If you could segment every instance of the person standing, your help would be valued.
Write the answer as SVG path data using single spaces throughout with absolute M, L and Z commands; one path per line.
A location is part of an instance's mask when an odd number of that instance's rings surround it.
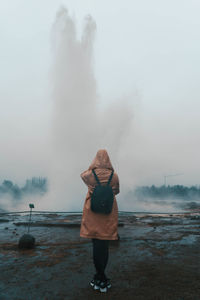
M 106 292 L 111 286 L 110 279 L 106 277 L 105 270 L 108 262 L 109 252 L 109 240 L 118 240 L 118 207 L 115 195 L 116 195 L 120 192 L 119 187 L 119 179 L 117 174 L 114 170 L 107 152 L 105 149 L 99 149 L 97 153 L 91 164 L 87 170 L 81 173 L 81 177 L 84 182 L 87 186 L 88 190 L 84 204 L 83 209 L 83 213 L 81 223 L 80 233 L 80 237 L 92 239 L 93 251 L 93 260 L 96 272 L 90 284 L 95 290 L 99 290 L 102 292 Z M 112 187 L 113 195 L 113 202 L 111 211 L 109 214 L 105 214 L 94 212 L 91 208 L 91 198 L 98 181 L 103 186 L 108 184 Z

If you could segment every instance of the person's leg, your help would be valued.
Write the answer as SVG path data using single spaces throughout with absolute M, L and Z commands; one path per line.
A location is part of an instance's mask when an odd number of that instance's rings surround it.
M 105 269 L 107 265 L 108 259 L 108 255 L 109 257 L 108 251 L 109 241 L 107 240 L 92 239 L 93 245 L 93 259 L 96 270 L 96 277 L 100 278 L 102 280 L 106 279 L 105 273 Z
M 104 273 L 108 262 L 109 254 L 109 240 L 104 240 L 103 243 L 104 241 L 103 251 L 104 263 L 103 267 L 104 271 Z
M 93 261 L 96 271 L 96 273 L 94 277 L 95 279 L 99 279 L 100 277 L 100 273 L 101 265 L 100 258 L 101 260 L 99 253 L 98 240 L 96 239 L 92 239 L 93 247 Z

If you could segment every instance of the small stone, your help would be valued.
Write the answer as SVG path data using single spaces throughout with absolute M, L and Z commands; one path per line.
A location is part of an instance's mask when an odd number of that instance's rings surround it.
M 19 248 L 31 249 L 35 247 L 35 239 L 32 235 L 28 234 L 24 234 L 20 239 L 18 245 Z

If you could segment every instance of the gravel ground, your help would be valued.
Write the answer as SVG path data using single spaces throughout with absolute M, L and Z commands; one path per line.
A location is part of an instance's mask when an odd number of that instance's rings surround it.
M 98 299 L 115 300 L 119 299 L 134 300 L 200 300 L 200 212 L 190 212 L 192 213 L 154 215 L 150 214 L 120 214 L 119 219 L 120 226 L 119 231 L 120 240 L 111 242 L 110 245 L 109 260 L 106 271 L 111 280 L 112 286 L 106 295 L 92 289 L 88 284 L 94 273 L 94 268 L 92 258 L 92 244 L 90 240 L 79 237 L 80 215 L 50 214 L 41 214 L 33 215 L 33 226 L 30 233 L 36 238 L 36 248 L 29 250 L 20 250 L 17 245 L 19 238 L 27 231 L 28 214 L 0 215 L 0 300 L 53 300 Z

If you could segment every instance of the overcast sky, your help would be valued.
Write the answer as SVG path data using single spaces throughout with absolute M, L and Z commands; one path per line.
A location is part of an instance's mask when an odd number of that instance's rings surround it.
M 200 40 L 199 36 L 200 28 L 200 2 L 193 0 L 142 0 L 138 1 L 132 0 L 83 0 L 62 1 L 56 0 L 8 0 L 0 2 L 0 106 L 0 180 L 7 178 L 22 183 L 30 176 L 45 176 L 48 168 L 48 156 L 44 160 L 52 105 L 49 75 L 52 63 L 51 46 L 51 29 L 57 11 L 63 4 L 75 18 L 80 33 L 84 16 L 90 13 L 97 24 L 97 29 L 94 52 L 94 67 L 97 86 L 99 108 L 104 107 L 109 102 L 119 98 L 131 95 L 136 95 L 133 105 L 135 118 L 136 146 L 138 150 L 140 163 L 136 166 L 140 180 L 136 183 L 147 184 L 163 184 L 163 174 L 183 173 L 184 175 L 169 179 L 169 184 L 199 184 L 200 172 L 199 168 L 200 126 L 200 90 L 199 86 L 200 72 Z

